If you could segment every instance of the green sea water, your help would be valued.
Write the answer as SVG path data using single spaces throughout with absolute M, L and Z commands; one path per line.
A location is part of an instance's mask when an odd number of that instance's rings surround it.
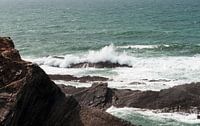
M 135 62 L 140 65 L 136 66 L 143 72 L 143 68 L 150 67 L 155 63 L 159 66 L 165 65 L 166 68 L 160 70 L 155 67 L 154 71 L 149 70 L 144 72 L 147 76 L 151 74 L 160 77 L 167 77 L 171 78 L 175 77 L 184 81 L 193 78 L 198 79 L 199 75 L 200 65 L 198 61 L 200 54 L 200 0 L 0 0 L 0 36 L 9 36 L 14 40 L 16 47 L 24 57 L 38 58 L 53 55 L 62 56 L 67 54 L 74 55 L 80 55 L 88 52 L 88 50 L 98 50 L 113 43 L 117 50 L 117 52 L 125 52 L 134 57 L 141 59 L 141 62 Z M 121 113 L 116 111 L 116 112 L 111 113 L 134 123 L 146 126 L 168 126 L 172 125 L 177 126 L 198 126 L 199 124 L 192 124 L 168 119 L 159 121 L 137 113 Z M 116 71 L 109 70 L 93 71 L 106 75 L 109 74 L 117 75 Z M 133 75 L 138 75 L 137 70 Z M 178 58 L 180 57 L 184 57 L 186 59 Z M 169 73 L 168 69 L 172 69 Z M 184 75 L 179 78 L 180 75 Z
M 78 53 L 92 49 L 98 49 L 104 46 L 112 43 L 119 46 L 128 45 L 161 45 L 161 48 L 151 49 L 144 49 L 139 51 L 132 49 L 132 51 L 141 55 L 139 56 L 152 55 L 195 55 L 200 53 L 200 0 L 55 0 L 0 0 L 0 36 L 11 36 L 22 54 L 40 57 L 48 55 L 56 55 L 74 53 Z M 162 47 L 162 44 L 170 45 L 170 47 Z

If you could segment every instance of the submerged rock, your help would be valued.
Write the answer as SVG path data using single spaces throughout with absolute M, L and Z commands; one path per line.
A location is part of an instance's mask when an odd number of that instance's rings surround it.
M 103 68 L 108 68 L 123 67 L 133 67 L 126 64 L 113 63 L 109 61 L 105 61 L 107 62 L 100 62 L 94 63 L 86 62 L 74 64 L 71 64 L 69 68 L 84 68 L 88 67 Z
M 10 56 L 4 55 L 5 51 L 14 50 L 14 44 L 11 44 L 12 41 L 8 38 L 0 38 L 0 95 L 0 125 L 3 126 L 95 126 L 114 126 L 131 126 L 131 124 L 118 118 L 114 117 L 107 113 L 102 111 L 95 108 L 88 108 L 90 107 L 80 105 L 76 99 L 72 95 L 64 94 L 58 86 L 54 84 L 54 82 L 50 80 L 49 76 L 38 66 L 28 62 L 23 61 L 20 57 L 16 58 Z M 12 51 L 10 52 L 12 55 Z
M 76 81 L 86 83 L 84 82 L 99 81 L 108 81 L 109 79 L 104 77 L 96 76 L 89 76 L 77 77 L 70 75 L 49 75 L 49 77 L 53 80 L 57 80 L 72 81 Z

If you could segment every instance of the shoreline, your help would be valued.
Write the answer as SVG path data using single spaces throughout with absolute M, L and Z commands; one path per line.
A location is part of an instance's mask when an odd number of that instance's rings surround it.
M 73 75 L 47 75 L 38 65 L 22 60 L 20 54 L 15 48 L 13 42 L 10 38 L 0 37 L 0 43 L 1 73 L 0 98 L 0 116 L 1 114 L 0 123 L 2 125 L 16 125 L 23 124 L 21 125 L 30 124 L 40 125 L 49 124 L 70 125 L 91 126 L 92 124 L 98 126 L 102 125 L 131 126 L 136 123 L 131 124 L 128 122 L 108 114 L 109 108 L 113 106 L 121 108 L 127 107 L 158 111 L 165 113 L 175 112 L 196 113 L 197 115 L 196 119 L 199 118 L 198 113 L 200 110 L 200 93 L 197 91 L 200 90 L 200 83 L 193 83 L 175 86 L 171 88 L 165 89 L 158 91 L 145 91 L 125 89 L 110 88 L 106 82 L 111 79 L 105 77 L 97 76 L 83 76 L 77 77 Z M 84 83 L 90 82 L 93 86 L 79 88 L 71 86 L 61 85 L 57 85 L 50 79 L 57 80 L 63 80 L 71 82 L 72 81 Z M 152 82 L 167 81 L 169 80 L 148 80 Z M 36 117 L 43 114 L 42 121 Z M 67 114 L 66 118 L 63 119 L 63 115 Z M 87 119 L 93 117 L 96 119 L 89 120 Z M 51 120 L 45 118 L 49 116 Z M 51 110 L 49 112 L 47 108 Z

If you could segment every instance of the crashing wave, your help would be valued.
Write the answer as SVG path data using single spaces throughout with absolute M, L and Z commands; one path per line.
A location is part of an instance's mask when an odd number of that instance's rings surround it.
M 130 60 L 134 57 L 129 56 L 125 51 L 122 53 L 117 52 L 116 50 L 117 48 L 113 45 L 111 43 L 111 45 L 103 47 L 103 48 L 97 51 L 92 50 L 90 51 L 86 54 L 80 56 L 76 55 L 66 55 L 63 57 L 56 57 L 50 56 L 37 59 L 32 62 L 34 62 L 40 65 L 47 65 L 57 67 L 66 68 L 75 66 L 76 67 L 93 67 L 97 66 L 104 67 L 131 67 L 132 63 L 132 60 Z

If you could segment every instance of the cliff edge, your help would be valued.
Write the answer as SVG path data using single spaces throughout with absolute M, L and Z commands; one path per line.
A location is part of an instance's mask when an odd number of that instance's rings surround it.
M 20 56 L 19 52 L 15 49 L 13 41 L 8 37 L 0 37 L 0 126 L 132 126 L 132 124 L 115 117 L 101 110 L 93 108 L 89 108 L 86 106 L 81 106 L 73 96 L 63 93 L 59 87 L 51 81 L 48 75 L 38 66 L 29 62 L 23 61 Z

